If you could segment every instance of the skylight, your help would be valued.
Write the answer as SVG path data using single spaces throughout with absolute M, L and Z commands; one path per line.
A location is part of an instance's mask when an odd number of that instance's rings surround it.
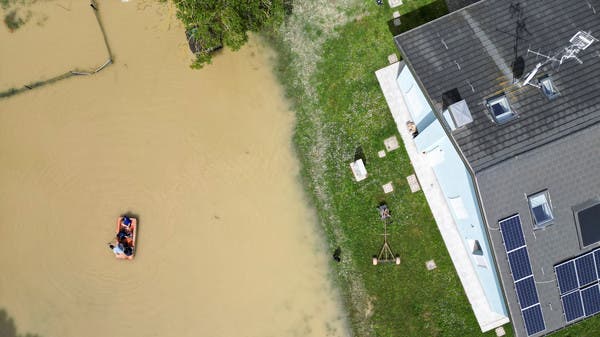
M 579 229 L 580 239 L 583 247 L 591 245 L 600 241 L 600 203 L 596 203 L 583 209 L 579 209 L 576 213 L 576 221 L 578 225 Z
M 551 206 L 550 206 L 548 193 L 547 191 L 544 191 L 528 197 L 531 212 L 533 220 L 534 228 L 541 228 L 553 220 L 553 216 Z
M 559 96 L 560 94 L 559 92 L 554 85 L 552 80 L 550 76 L 546 76 L 539 79 L 539 85 L 542 92 L 547 98 L 551 100 Z
M 460 127 L 470 123 L 474 120 L 473 119 L 471 113 L 467 105 L 465 99 L 455 103 L 449 106 L 449 110 L 451 114 L 453 120 L 456 127 Z
M 512 110 L 506 97 L 503 93 L 502 95 L 496 96 L 487 100 L 487 106 L 494 119 L 498 124 L 502 124 L 507 122 L 516 117 L 516 113 Z

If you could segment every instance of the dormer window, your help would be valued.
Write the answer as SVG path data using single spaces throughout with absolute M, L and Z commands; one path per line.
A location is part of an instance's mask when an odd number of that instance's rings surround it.
M 511 120 L 516 117 L 516 113 L 512 110 L 506 96 L 503 94 L 491 98 L 487 100 L 487 106 L 493 118 L 498 124 L 502 124 L 507 122 Z
M 554 85 L 552 80 L 550 76 L 546 76 L 539 79 L 539 85 L 542 92 L 547 98 L 551 100 L 559 96 L 560 94 Z

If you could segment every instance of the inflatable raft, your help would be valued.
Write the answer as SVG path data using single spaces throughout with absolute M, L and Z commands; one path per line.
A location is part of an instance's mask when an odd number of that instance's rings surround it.
M 122 259 L 131 260 L 134 258 L 136 250 L 136 241 L 137 223 L 137 219 L 130 217 L 119 217 L 117 221 L 116 232 L 116 245 L 122 245 L 124 253 L 115 254 L 116 259 Z

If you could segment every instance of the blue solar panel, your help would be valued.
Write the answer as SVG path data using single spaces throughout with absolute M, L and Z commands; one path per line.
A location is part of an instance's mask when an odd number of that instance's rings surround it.
M 515 288 L 528 335 L 532 335 L 545 330 L 545 325 L 534 278 L 521 223 L 519 215 L 518 214 L 512 217 L 499 221 L 499 225 L 504 242 L 511 270 L 515 284 Z M 573 263 L 572 267 L 575 278 L 575 287 L 577 287 L 576 271 Z
M 524 246 L 525 242 L 521 226 L 520 217 L 517 215 L 510 218 L 500 221 L 499 224 L 504 241 L 507 252 L 509 252 L 517 248 Z
M 596 250 L 594 253 L 595 258 L 596 266 L 597 271 L 598 279 L 600 279 L 600 250 Z
M 540 302 L 539 301 L 533 276 L 530 277 L 515 283 L 515 285 L 520 304 L 522 309 L 533 305 Z
M 522 311 L 523 316 L 525 323 L 526 329 L 529 336 L 545 330 L 545 324 L 543 318 L 540 304 L 537 305 Z
M 565 315 L 567 323 L 584 316 L 584 311 L 580 293 L 579 291 L 575 291 L 562 297 L 562 302 Z
M 513 275 L 513 280 L 517 281 L 530 275 L 532 275 L 532 271 L 526 246 L 507 254 L 510 263 L 510 267 Z
M 555 267 L 555 271 L 557 276 L 560 292 L 562 295 L 568 292 L 578 288 L 578 284 L 575 266 L 574 262 L 572 260 Z
M 597 276 L 593 253 L 589 253 L 578 258 L 575 261 L 579 283 L 579 287 L 582 287 L 593 282 L 597 281 Z
M 597 284 L 592 286 L 585 289 L 581 290 L 581 294 L 585 311 L 586 316 L 590 316 L 600 312 L 600 290 Z

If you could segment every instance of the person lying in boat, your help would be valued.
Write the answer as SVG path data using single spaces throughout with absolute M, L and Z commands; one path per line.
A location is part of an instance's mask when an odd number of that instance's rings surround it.
M 120 241 L 125 240 L 127 238 L 131 237 L 131 231 L 129 231 L 125 229 L 121 229 L 117 235 L 117 239 Z
M 116 238 L 118 243 L 123 245 L 125 248 L 134 246 L 133 245 L 133 239 L 131 235 L 131 234 L 124 235 L 120 235 L 121 233 L 120 231 Z
M 116 244 L 118 245 L 115 245 L 111 243 L 110 245 L 109 243 L 109 247 L 113 252 L 116 256 L 123 254 L 125 254 L 126 249 L 123 244 L 119 243 Z
M 132 222 L 130 218 L 126 217 L 122 217 L 121 223 L 119 227 L 119 231 L 117 234 L 117 239 L 119 240 L 123 240 L 128 237 L 131 237 L 133 231 L 132 230 L 131 226 Z
M 124 250 L 124 254 L 127 256 L 129 256 L 133 255 L 133 247 L 130 246 L 126 246 Z

